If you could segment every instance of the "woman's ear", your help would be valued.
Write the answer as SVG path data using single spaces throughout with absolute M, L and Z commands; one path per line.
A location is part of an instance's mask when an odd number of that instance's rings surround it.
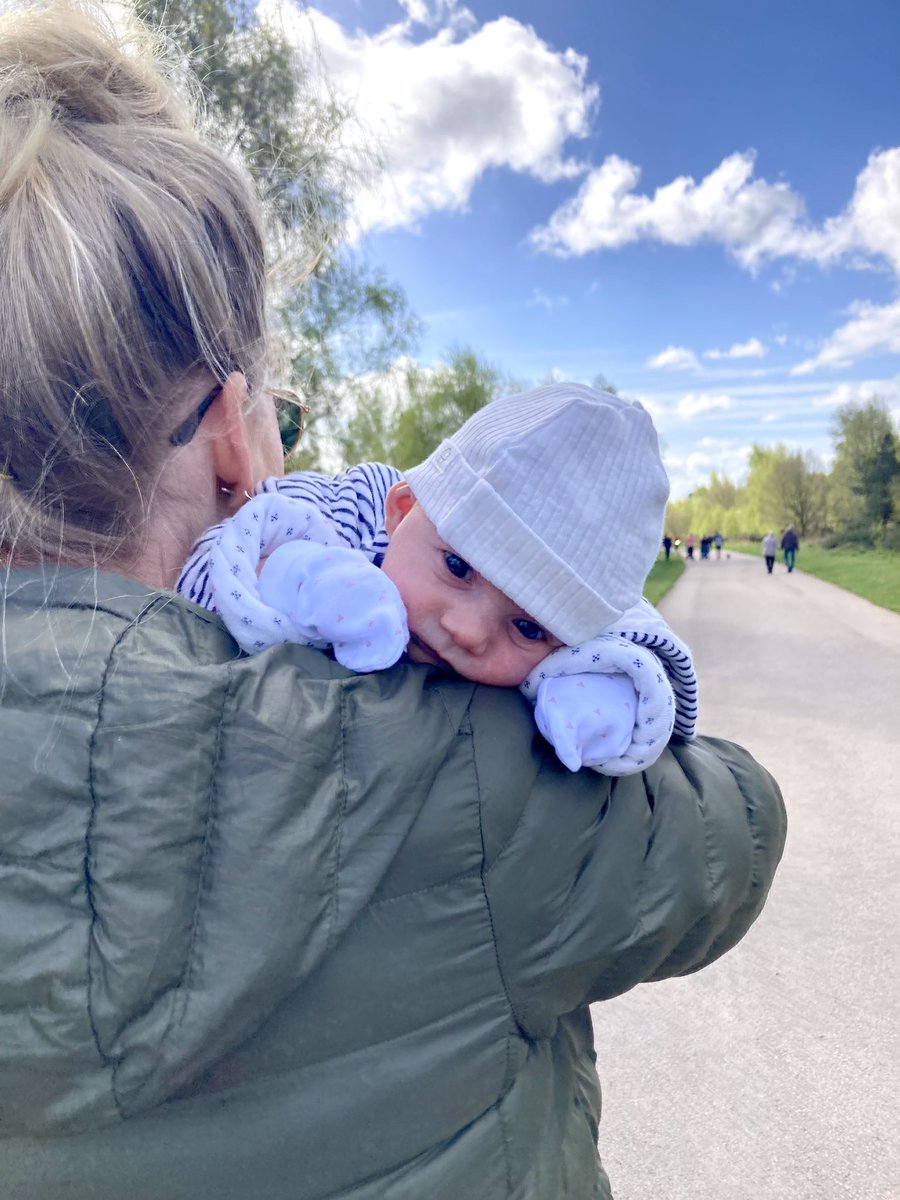
M 409 485 L 404 481 L 399 481 L 388 490 L 385 499 L 385 525 L 388 535 L 392 536 L 397 527 L 417 503 Z
M 274 406 L 264 411 L 257 411 L 258 407 L 248 408 L 246 379 L 241 372 L 233 372 L 226 380 L 221 391 L 204 418 L 203 427 L 207 438 L 220 495 L 231 498 L 224 507 L 238 509 L 262 478 L 275 474 L 283 474 L 283 457 Z M 268 397 L 260 397 L 260 404 L 268 403 Z

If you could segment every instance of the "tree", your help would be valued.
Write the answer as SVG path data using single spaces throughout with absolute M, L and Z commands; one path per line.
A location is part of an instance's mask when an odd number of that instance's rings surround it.
M 889 413 L 881 400 L 875 399 L 862 405 L 848 404 L 837 410 L 835 424 L 836 451 L 832 477 L 833 512 L 838 529 L 846 535 L 863 540 L 879 539 L 891 521 L 900 515 L 896 507 L 896 489 L 900 474 L 900 443 Z
M 775 463 L 769 479 L 772 506 L 780 515 L 775 524 L 781 527 L 791 524 L 801 537 L 824 531 L 827 518 L 827 477 L 821 470 L 814 454 L 807 452 L 791 454 Z
M 450 353 L 448 362 L 431 369 L 424 369 L 409 363 L 377 380 L 361 380 L 357 382 L 352 411 L 340 442 L 341 453 L 345 461 L 360 461 L 368 458 L 393 464 L 403 469 L 420 462 L 474 413 L 495 398 L 507 386 L 498 371 L 469 349 L 457 348 Z
M 376 156 L 347 147 L 362 140 L 353 136 L 353 112 L 332 93 L 320 63 L 302 56 L 281 30 L 260 21 L 251 0 L 134 0 L 138 16 L 153 27 L 163 27 L 183 55 L 204 103 L 210 133 L 228 152 L 240 155 L 258 184 L 266 206 L 270 258 L 273 264 L 273 301 L 276 334 L 280 335 L 293 383 L 311 409 L 304 442 L 295 465 L 313 465 L 339 433 L 346 378 L 361 371 L 383 371 L 394 357 L 410 350 L 419 335 L 419 321 L 410 313 L 403 291 L 363 261 L 346 236 L 353 198 L 379 168 Z
M 745 508 L 751 532 L 761 535 L 766 529 L 784 527 L 788 522 L 782 510 L 781 498 L 772 481 L 777 467 L 788 459 L 790 453 L 782 443 L 770 448 L 754 443 L 748 457 L 748 475 L 745 487 Z

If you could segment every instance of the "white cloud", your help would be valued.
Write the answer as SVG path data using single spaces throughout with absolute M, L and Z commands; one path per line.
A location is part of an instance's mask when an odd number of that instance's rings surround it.
M 866 301 L 858 303 L 851 307 L 852 318 L 833 333 L 815 356 L 805 360 L 791 369 L 791 375 L 798 376 L 809 374 L 821 368 L 845 368 L 861 357 L 878 352 L 900 354 L 900 300 L 885 306 L 879 306 Z
M 803 216 L 803 202 L 784 184 L 751 179 L 756 157 L 750 152 L 730 155 L 699 183 L 685 175 L 656 190 L 652 197 L 633 194 L 641 176 L 638 167 L 617 156 L 609 156 L 602 165 L 589 173 L 575 196 L 560 207 L 545 226 L 534 229 L 529 237 L 537 248 L 566 258 L 602 248 L 613 248 L 644 239 L 685 246 L 708 240 L 719 242 L 731 249 L 746 266 L 755 266 L 768 250 L 783 240 Z
M 809 222 L 802 199 L 786 183 L 754 178 L 755 153 L 732 153 L 698 183 L 690 176 L 682 176 L 655 190 L 652 196 L 637 194 L 640 168 L 614 155 L 588 173 L 575 196 L 558 208 L 544 225 L 533 230 L 529 237 L 537 249 L 566 258 L 645 239 L 684 247 L 706 241 L 718 243 L 731 252 L 743 267 L 755 271 L 766 261 L 795 258 L 825 265 L 840 260 L 859 266 L 883 259 L 900 275 L 900 146 L 873 154 L 857 178 L 854 193 L 846 209 L 817 227 Z
M 568 305 L 570 299 L 564 295 L 552 297 L 545 293 L 539 287 L 534 287 L 530 298 L 527 303 L 529 307 L 543 307 L 549 312 L 561 307 Z
M 647 361 L 647 366 L 656 369 L 667 369 L 676 370 L 697 369 L 700 365 L 695 353 L 688 348 L 671 345 Z
M 715 396 L 703 393 L 687 393 L 676 405 L 675 412 L 680 419 L 687 421 L 712 412 L 726 411 L 733 408 L 735 402 L 730 396 L 724 395 Z
M 735 359 L 757 358 L 765 356 L 767 352 L 766 348 L 760 340 L 754 337 L 743 343 L 735 343 L 727 350 L 723 351 L 716 349 L 709 350 L 704 352 L 704 357 L 712 360 Z
M 812 407 L 816 409 L 834 409 L 847 404 L 864 404 L 878 398 L 890 405 L 900 404 L 900 375 L 890 379 L 884 379 L 842 383 L 825 395 L 812 400 Z
M 363 142 L 380 151 L 386 170 L 376 186 L 359 199 L 355 215 L 361 229 L 414 226 L 431 212 L 464 210 L 477 180 L 490 168 L 505 168 L 548 183 L 583 174 L 586 165 L 565 154 L 568 139 L 587 136 L 600 88 L 587 81 L 587 59 L 573 50 L 557 51 L 540 38 L 532 27 L 506 16 L 472 29 L 469 11 L 447 0 L 406 0 L 407 19 L 371 35 L 362 31 L 350 32 L 315 8 L 296 10 L 279 6 L 279 0 L 261 0 L 260 12 L 280 25 L 301 48 L 320 55 L 336 94 L 351 101 L 358 120 L 364 123 Z M 430 36 L 417 41 L 412 36 L 412 25 L 428 26 Z
M 478 23 L 469 9 L 458 4 L 456 0 L 433 0 L 430 5 L 427 0 L 397 0 L 406 13 L 410 24 L 419 24 L 432 28 L 442 25 L 446 25 L 456 29 L 470 28 Z
M 846 255 L 858 254 L 867 258 L 884 258 L 891 264 L 895 272 L 900 274 L 900 146 L 871 155 L 866 166 L 857 178 L 854 194 L 846 211 L 825 222 L 821 231 L 810 233 L 805 256 L 821 261 L 831 261 Z
M 665 448 L 663 458 L 670 480 L 672 498 L 676 500 L 684 498 L 699 486 L 707 485 L 712 471 L 737 481 L 745 474 L 751 446 L 748 442 L 725 438 L 705 437 L 691 443 L 690 449 L 674 446 Z

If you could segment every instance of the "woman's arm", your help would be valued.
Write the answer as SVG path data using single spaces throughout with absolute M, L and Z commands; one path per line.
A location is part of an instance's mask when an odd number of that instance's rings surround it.
M 582 1005 L 623 993 L 639 982 L 692 972 L 711 962 L 741 940 L 761 911 L 783 848 L 787 823 L 780 791 L 771 776 L 742 748 L 718 739 L 699 738 L 694 743 L 670 745 L 656 764 L 641 775 L 613 780 L 588 772 L 568 777 L 548 755 L 514 828 L 498 829 L 491 798 L 501 788 L 503 766 L 485 745 L 478 758 L 487 854 L 485 878 L 501 967 L 516 1017 L 529 1037 L 550 1036 L 560 1015 Z M 474 708 L 484 700 L 479 692 L 472 710 L 477 752 L 479 722 Z

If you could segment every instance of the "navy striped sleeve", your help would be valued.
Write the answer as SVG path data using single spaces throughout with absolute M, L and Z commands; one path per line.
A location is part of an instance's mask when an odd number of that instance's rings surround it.
M 268 478 L 257 488 L 257 492 L 277 492 L 312 503 L 335 527 L 344 544 L 365 554 L 368 559 L 379 565 L 388 544 L 388 537 L 385 525 L 385 500 L 387 491 L 403 477 L 396 468 L 378 462 L 355 465 L 334 477 L 314 472 L 296 472 L 281 478 Z

